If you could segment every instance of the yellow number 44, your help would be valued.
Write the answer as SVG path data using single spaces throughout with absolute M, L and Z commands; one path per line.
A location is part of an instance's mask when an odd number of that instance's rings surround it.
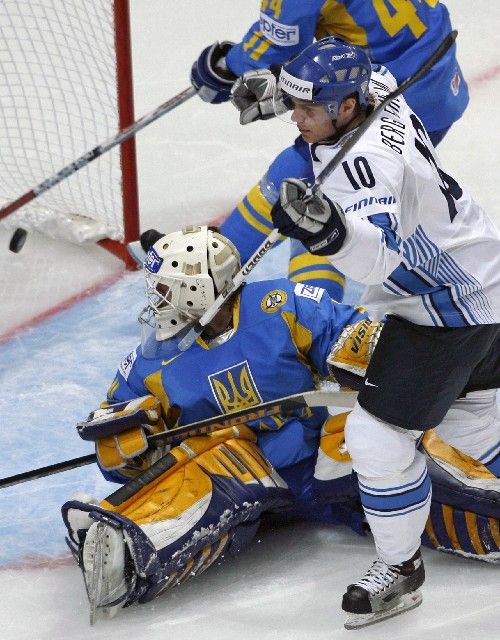
M 277 19 L 280 17 L 282 8 L 282 0 L 262 0 L 261 5 L 261 12 L 265 12 L 267 8 L 274 12 L 274 18 Z
M 417 9 L 411 0 L 387 0 L 392 7 L 392 11 L 388 8 L 386 0 L 372 0 L 375 9 L 382 25 L 390 37 L 395 35 L 406 26 L 410 29 L 415 38 L 419 38 L 428 28 L 420 19 L 417 14 Z M 429 6 L 433 7 L 438 4 L 438 0 L 424 0 Z

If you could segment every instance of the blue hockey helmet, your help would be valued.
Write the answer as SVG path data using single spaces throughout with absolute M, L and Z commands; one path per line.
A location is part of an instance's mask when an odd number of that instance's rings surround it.
M 368 102 L 368 87 L 371 74 L 371 64 L 368 56 L 362 48 L 349 44 L 344 41 L 334 37 L 326 37 L 315 42 L 307 47 L 299 54 L 284 65 L 281 71 L 279 81 L 279 87 L 285 99 L 285 104 L 291 102 L 285 98 L 295 98 L 300 100 L 323 104 L 333 120 L 336 118 L 340 104 L 347 97 L 353 94 L 357 94 L 360 106 L 365 107 Z

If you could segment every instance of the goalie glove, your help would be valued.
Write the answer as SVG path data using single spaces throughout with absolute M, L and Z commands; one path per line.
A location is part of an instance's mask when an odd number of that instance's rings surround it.
M 271 214 L 274 226 L 284 235 L 298 240 L 313 254 L 326 256 L 334 254 L 341 249 L 346 236 L 345 216 L 343 210 L 337 203 L 333 202 L 318 190 L 313 194 L 310 187 L 303 180 L 288 178 L 281 183 L 280 192 L 280 198 L 273 207 Z
M 276 116 L 274 95 L 277 82 L 277 78 L 271 70 L 265 69 L 259 69 L 246 72 L 235 81 L 231 91 L 231 102 L 240 111 L 240 123 L 244 125 L 259 120 L 265 120 Z M 284 105 L 282 110 L 278 108 L 279 113 L 286 111 Z
M 383 322 L 375 322 L 367 318 L 354 324 L 346 325 L 337 340 L 332 346 L 329 354 L 327 358 L 327 363 L 330 373 L 337 379 L 339 376 L 339 370 L 346 371 L 357 376 L 364 377 L 372 355 L 378 342 L 383 325 Z
M 113 436 L 107 436 L 96 441 L 96 453 L 99 464 L 105 471 L 121 470 L 127 480 L 148 468 L 167 453 L 171 447 L 156 444 L 150 446 L 146 436 L 166 431 L 163 423 L 155 425 L 142 425 Z
M 166 428 L 161 415 L 161 406 L 159 400 L 151 395 L 129 400 L 92 411 L 86 421 L 78 423 L 77 428 L 80 437 L 85 440 L 95 441 L 97 458 L 100 466 L 106 471 L 125 469 L 124 476 L 128 478 L 147 468 L 166 453 L 169 448 L 161 445 L 149 446 L 147 435 L 164 432 Z

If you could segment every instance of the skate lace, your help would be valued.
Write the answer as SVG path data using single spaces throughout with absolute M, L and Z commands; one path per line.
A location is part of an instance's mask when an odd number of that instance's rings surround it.
M 389 587 L 397 581 L 400 575 L 400 574 L 396 567 L 386 564 L 382 559 L 377 559 L 372 565 L 363 578 L 355 584 L 367 590 L 373 594 L 384 590 Z

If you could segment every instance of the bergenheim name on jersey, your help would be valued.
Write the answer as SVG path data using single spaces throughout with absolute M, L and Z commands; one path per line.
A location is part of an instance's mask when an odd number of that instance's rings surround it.
M 496 323 L 500 322 L 500 231 L 460 183 L 441 166 L 439 159 L 421 122 L 402 98 L 392 101 L 323 184 L 322 191 L 342 207 L 349 223 L 348 240 L 332 260 L 335 266 L 352 278 L 368 285 L 362 302 L 372 317 L 378 318 L 390 313 L 403 316 L 418 324 L 454 327 Z M 313 166 L 316 177 L 339 149 L 339 144 L 314 146 Z M 374 72 L 369 90 L 380 99 L 390 87 L 387 77 Z M 366 219 L 379 230 L 380 236 L 369 231 Z

